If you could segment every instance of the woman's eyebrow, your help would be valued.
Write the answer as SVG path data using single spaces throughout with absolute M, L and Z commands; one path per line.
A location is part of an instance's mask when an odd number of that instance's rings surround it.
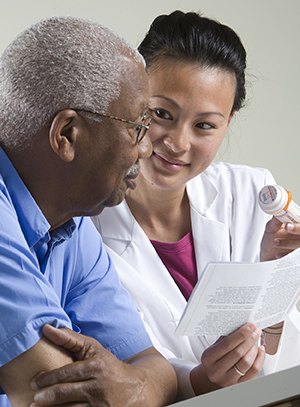
M 198 116 L 203 117 L 201 116 L 217 115 L 223 117 L 221 118 L 225 118 L 225 116 L 221 113 L 217 111 L 213 112 L 215 111 L 211 111 L 207 112 L 199 113 Z
M 163 99 L 167 101 L 175 107 L 180 108 L 180 106 L 172 99 L 162 95 L 151 95 L 149 99 L 154 98 L 159 98 Z

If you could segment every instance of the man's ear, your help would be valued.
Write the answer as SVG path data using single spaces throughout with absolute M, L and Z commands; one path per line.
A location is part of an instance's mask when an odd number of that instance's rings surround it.
M 74 110 L 68 109 L 59 112 L 54 118 L 51 124 L 49 132 L 49 140 L 51 147 L 55 153 L 59 155 L 61 159 L 67 162 L 73 161 L 75 157 L 75 149 L 77 138 L 80 133 L 80 126 L 78 118 L 78 114 Z

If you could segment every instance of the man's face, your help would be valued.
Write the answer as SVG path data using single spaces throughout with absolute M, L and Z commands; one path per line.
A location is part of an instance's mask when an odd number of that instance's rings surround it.
M 83 157 L 84 188 L 80 194 L 79 201 L 85 203 L 80 212 L 90 216 L 98 214 L 107 206 L 118 205 L 124 199 L 127 188 L 135 189 L 135 179 L 139 170 L 138 159 L 148 157 L 152 151 L 152 146 L 147 134 L 139 144 L 136 143 L 134 127 L 129 124 L 108 118 L 104 118 L 102 123 L 95 122 L 90 128 L 88 138 Z M 109 113 L 114 116 L 139 123 L 147 108 L 148 100 L 148 80 L 142 63 L 138 64 L 130 59 L 124 58 L 124 71 L 126 75 L 123 81 L 120 97 L 112 105 Z

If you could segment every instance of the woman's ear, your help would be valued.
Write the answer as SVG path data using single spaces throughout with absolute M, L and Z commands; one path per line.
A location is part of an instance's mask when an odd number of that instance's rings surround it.
M 226 132 L 228 131 L 229 127 L 233 117 L 234 117 L 234 116 L 236 112 L 236 110 L 232 111 L 232 112 L 229 117 L 228 120 L 226 127 Z
M 234 116 L 236 112 L 236 110 L 233 110 L 231 114 L 230 115 L 228 122 L 228 128 L 230 124 L 232 119 Z
M 51 147 L 55 153 L 59 155 L 61 159 L 67 162 L 73 161 L 75 157 L 75 149 L 77 138 L 80 133 L 80 124 L 78 118 L 78 114 L 74 110 L 68 109 L 59 112 L 54 118 L 51 124 L 49 132 L 49 140 Z

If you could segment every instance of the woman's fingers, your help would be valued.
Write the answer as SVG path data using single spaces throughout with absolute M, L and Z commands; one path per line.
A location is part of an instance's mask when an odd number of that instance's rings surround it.
M 234 384 L 238 382 L 247 380 L 256 376 L 262 368 L 264 361 L 264 347 L 258 348 L 256 343 L 261 335 L 261 329 L 250 323 L 247 323 L 236 331 L 226 337 L 219 338 L 217 342 L 205 351 L 202 356 L 202 364 L 210 381 L 224 387 Z
M 253 360 L 249 365 L 249 360 L 245 362 L 245 360 L 242 360 L 238 362 L 238 363 L 234 365 L 239 369 L 246 369 L 244 370 L 240 370 L 245 373 L 245 375 L 238 378 L 238 382 L 242 382 L 255 378 L 259 373 L 263 367 L 265 360 L 266 355 L 265 352 L 265 347 L 261 346 L 257 348 L 257 351 L 256 356 Z M 246 366 L 248 365 L 248 369 Z M 236 370 L 235 373 L 237 373 Z
M 245 349 L 245 352 L 252 347 L 255 342 L 257 341 L 261 334 L 260 328 L 257 328 L 255 324 L 251 323 L 247 323 L 234 332 L 227 336 L 219 338 L 218 341 L 205 351 L 202 357 L 209 364 L 214 363 L 228 355 L 232 356 L 231 352 L 236 352 L 236 362 L 241 356 L 237 350 L 238 346 L 242 344 L 242 348 L 238 350 Z

